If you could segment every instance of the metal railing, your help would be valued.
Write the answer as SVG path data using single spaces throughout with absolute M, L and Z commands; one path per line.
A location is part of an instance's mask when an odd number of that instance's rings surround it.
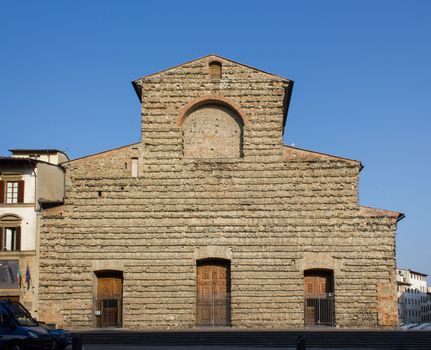
M 335 327 L 335 298 L 333 293 L 327 293 L 320 295 L 309 295 L 305 298 L 304 309 L 304 318 L 306 327 L 321 326 Z
M 226 327 L 230 326 L 231 313 L 230 308 L 230 293 L 224 293 L 222 294 L 214 294 L 210 296 L 204 296 L 206 297 L 198 296 L 197 299 L 197 325 L 207 327 Z

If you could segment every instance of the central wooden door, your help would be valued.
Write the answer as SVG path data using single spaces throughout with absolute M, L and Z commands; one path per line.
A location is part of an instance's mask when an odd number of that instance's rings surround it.
M 335 313 L 333 287 L 333 278 L 332 271 L 320 270 L 311 270 L 304 273 L 304 293 L 305 303 L 304 316 L 305 326 L 318 326 L 322 325 L 327 326 L 333 326 L 335 323 Z
M 210 260 L 206 261 L 198 262 L 197 271 L 197 326 L 207 326 L 211 327 L 218 326 L 230 326 L 230 264 L 228 261 L 216 260 Z
M 98 294 L 97 300 L 98 310 L 97 327 L 121 327 L 122 323 L 122 294 L 123 280 L 121 274 L 114 272 L 105 272 L 98 276 L 97 292 Z

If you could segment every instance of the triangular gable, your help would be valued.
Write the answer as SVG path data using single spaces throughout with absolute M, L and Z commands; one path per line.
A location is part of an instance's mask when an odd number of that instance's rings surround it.
M 198 66 L 201 65 L 202 67 L 207 66 L 209 62 L 214 61 L 220 61 L 223 65 L 230 66 L 235 65 L 244 68 L 244 72 L 248 70 L 253 73 L 259 75 L 259 77 L 263 79 L 267 79 L 290 82 L 290 80 L 275 74 L 269 73 L 259 69 L 237 62 L 223 57 L 215 54 L 211 54 L 206 56 L 186 62 L 176 66 L 172 67 L 166 69 L 143 77 L 135 80 L 132 83 L 134 86 L 145 80 L 166 78 L 176 73 L 180 70 Z
M 237 80 L 242 79 L 250 81 L 256 80 L 275 81 L 284 83 L 286 91 L 283 103 L 283 134 L 286 122 L 294 81 L 288 79 L 275 74 L 270 73 L 214 54 L 211 54 L 206 56 L 154 73 L 132 81 L 132 84 L 139 99 L 142 103 L 142 90 L 145 82 L 164 81 L 171 79 L 178 79 L 178 77 L 183 77 L 188 71 L 192 73 L 192 75 L 201 69 L 206 69 L 211 61 L 219 61 L 222 65 L 223 77 L 229 79 L 230 71 L 235 71 L 236 76 L 232 79 Z M 243 78 L 238 78 L 237 72 L 240 71 Z M 238 69 L 231 69 L 233 68 L 240 68 Z

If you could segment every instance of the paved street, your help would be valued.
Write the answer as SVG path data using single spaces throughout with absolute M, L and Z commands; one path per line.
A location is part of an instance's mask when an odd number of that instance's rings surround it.
M 336 329 L 304 330 L 242 330 L 226 329 L 212 330 L 208 329 L 192 330 L 116 330 L 98 329 L 93 330 L 74 332 L 75 336 L 80 336 L 83 344 L 83 350 L 177 350 L 278 350 L 282 349 L 289 350 L 296 350 L 296 342 L 299 336 L 306 340 L 306 350 L 378 350 L 430 350 L 431 338 L 431 331 L 361 330 Z M 72 350 L 71 345 L 66 350 Z

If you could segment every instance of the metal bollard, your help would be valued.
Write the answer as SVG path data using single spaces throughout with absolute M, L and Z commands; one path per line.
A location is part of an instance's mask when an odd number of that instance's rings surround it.
M 298 336 L 297 340 L 296 341 L 296 350 L 306 350 L 306 343 L 305 338 L 301 337 L 303 336 Z
M 82 350 L 82 343 L 81 336 L 76 334 L 74 334 L 72 340 L 72 350 Z

